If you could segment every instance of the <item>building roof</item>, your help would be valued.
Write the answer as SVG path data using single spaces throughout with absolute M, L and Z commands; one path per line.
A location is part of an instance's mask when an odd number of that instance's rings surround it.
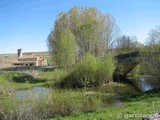
M 22 55 L 18 58 L 37 58 L 37 56 L 29 55 Z
M 18 60 L 19 61 L 25 61 L 23 62 L 28 61 L 37 61 L 39 57 L 34 56 L 30 55 L 23 55 L 19 57 Z

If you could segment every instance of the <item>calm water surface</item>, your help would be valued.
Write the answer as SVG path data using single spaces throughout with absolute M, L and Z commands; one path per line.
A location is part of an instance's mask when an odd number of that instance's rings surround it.
M 44 87 L 33 87 L 33 88 L 28 90 L 24 90 L 16 91 L 15 96 L 16 98 L 21 99 L 26 99 L 32 97 L 34 97 L 39 99 L 40 98 L 47 97 L 45 96 L 49 95 L 49 89 Z

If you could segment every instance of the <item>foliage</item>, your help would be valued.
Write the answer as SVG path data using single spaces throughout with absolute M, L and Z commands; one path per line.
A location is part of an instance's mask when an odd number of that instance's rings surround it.
M 94 57 L 93 55 L 88 53 L 86 56 L 86 58 L 74 68 L 75 69 L 71 72 L 59 83 L 60 87 L 75 87 L 73 88 L 80 87 L 90 87 L 99 86 L 112 80 L 112 76 L 115 68 L 115 65 L 113 59 L 111 55 L 109 55 L 102 59 Z
M 159 79 L 160 79 L 160 54 L 159 55 L 160 47 L 160 26 L 157 26 L 155 29 L 151 30 L 149 35 L 148 38 L 148 42 L 147 46 L 142 49 L 141 50 L 142 56 L 142 60 L 143 62 L 141 63 L 143 68 L 143 70 L 142 70 L 144 74 L 148 74 L 156 77 Z
M 61 12 L 56 20 L 54 24 L 54 30 L 52 30 L 48 37 L 48 46 L 51 52 L 52 51 L 53 51 L 53 55 L 56 54 L 57 50 L 60 49 L 58 43 L 61 39 L 61 35 L 64 30 L 69 29 L 74 36 L 75 36 L 75 40 L 77 45 L 78 55 L 78 60 L 83 60 L 85 56 L 86 53 L 89 52 L 96 56 L 103 56 L 107 50 L 107 53 L 113 46 L 117 37 L 118 29 L 117 24 L 116 26 L 115 20 L 113 16 L 109 14 L 103 14 L 95 8 L 93 7 L 88 7 L 90 8 L 84 7 L 73 7 L 67 12 Z
M 28 81 L 30 81 L 34 78 L 32 76 L 24 73 L 18 72 L 4 72 L 5 76 L 6 79 L 11 82 L 13 81 L 14 82 L 23 82 L 21 83 Z
M 56 69 L 53 71 L 42 72 L 41 77 L 40 78 L 45 80 L 48 82 L 44 84 L 46 85 L 44 86 L 50 86 L 54 88 L 55 86 L 56 88 L 56 83 L 60 81 L 65 77 L 67 76 L 67 71 L 63 69 Z
M 113 58 L 111 54 L 109 54 L 105 56 L 104 59 L 101 60 L 101 66 L 98 70 L 99 75 L 98 76 L 97 75 L 98 79 L 102 79 L 104 83 L 109 82 L 107 81 L 112 81 L 112 77 L 115 69 L 116 68 L 115 64 L 115 60 Z
M 55 119 L 80 119 L 78 120 L 85 119 L 104 119 L 108 120 L 109 119 L 117 120 L 120 118 L 117 118 L 117 113 L 121 113 L 124 114 L 128 113 L 133 114 L 143 113 L 150 114 L 155 112 L 152 105 L 153 101 L 158 101 L 160 100 L 159 93 L 141 94 L 143 95 L 137 96 L 132 96 L 128 98 L 124 99 L 122 104 L 121 102 L 121 106 L 115 106 L 115 102 L 113 94 L 107 93 L 106 94 L 107 89 L 106 91 L 105 89 L 103 93 L 91 91 L 75 90 L 65 90 L 51 89 L 51 91 L 47 97 L 39 99 L 35 99 L 37 98 L 33 96 L 28 97 L 28 99 L 19 100 L 14 97 L 10 97 L 0 96 L 0 111 L 2 111 L 5 115 L 6 119 L 10 120 L 23 119 L 48 119 L 56 117 Z M 101 64 L 104 62 L 104 63 L 108 63 L 109 62 L 105 62 L 105 59 L 109 60 L 108 59 L 109 56 L 105 56 L 107 57 L 102 59 L 98 58 L 97 58 L 90 54 L 89 53 L 84 61 L 87 61 L 88 67 L 93 61 L 95 66 L 94 68 L 91 64 L 90 68 L 92 68 L 95 72 L 99 67 L 99 69 L 105 64 Z M 52 77 L 50 76 L 49 80 L 60 79 L 61 79 L 59 75 L 60 74 L 64 75 L 64 77 L 68 74 L 61 69 L 59 71 L 58 69 L 53 72 L 47 72 L 42 74 L 42 77 L 45 78 L 53 73 L 54 73 Z M 120 89 L 124 86 L 119 84 L 117 85 L 113 83 L 114 85 Z M 68 116 L 71 115 L 70 117 L 66 117 L 64 116 Z M 84 67 L 89 68 L 87 67 L 86 67 L 83 63 Z M 107 87 L 108 89 L 108 86 L 104 86 Z M 106 107 L 107 105 L 107 108 L 103 108 Z M 120 92 L 120 90 L 119 91 L 116 92 Z M 79 65 L 81 64 L 80 62 Z M 109 105 L 107 104 L 110 103 Z M 112 106 L 113 103 L 113 108 Z M 137 119 L 136 117 L 135 120 Z
M 139 77 L 141 74 L 141 65 L 139 63 L 138 65 L 134 67 L 134 69 L 130 72 L 129 76 L 133 79 L 135 79 L 139 78 Z
M 113 95 L 109 94 L 103 94 L 95 92 L 87 92 L 89 93 L 78 91 L 73 92 L 75 91 L 55 90 L 54 88 L 46 98 L 37 99 L 33 96 L 31 96 L 26 99 L 19 100 L 10 97 L 3 100 L 4 99 L 0 99 L 0 107 L 3 112 L 4 112 L 5 116 L 7 119 L 8 120 L 20 119 L 21 120 L 26 118 L 29 119 L 46 119 L 53 118 L 59 116 L 65 116 L 69 115 L 74 114 L 85 112 L 89 112 L 97 110 L 97 109 L 105 106 L 106 104 L 105 105 L 106 100 L 108 100 L 113 99 Z
M 139 49 L 143 46 L 137 41 L 137 37 L 135 36 L 131 36 L 133 37 L 122 35 L 124 36 L 119 37 L 117 40 L 117 45 L 118 53 L 121 54 L 122 54 L 135 51 L 139 51 Z
M 142 114 L 155 114 L 157 112 L 155 108 L 159 106 L 160 94 L 158 93 L 154 93 L 150 94 L 142 94 L 138 96 L 134 96 L 128 97 L 124 100 L 122 102 L 120 107 L 115 107 L 117 106 L 112 107 L 108 107 L 97 111 L 92 113 L 75 114 L 75 115 L 64 117 L 57 117 L 53 120 L 94 120 L 92 119 L 101 120 L 123 120 L 128 119 L 135 120 L 142 119 L 141 113 Z M 119 117 L 118 116 L 119 114 L 123 115 Z M 153 103 L 155 103 L 155 107 L 154 108 Z
M 13 76 L 11 77 L 10 72 L 0 72 L 0 98 L 2 94 L 6 95 L 10 95 L 14 94 L 16 90 L 28 89 L 33 87 L 36 86 L 42 86 L 48 82 L 48 79 L 43 78 L 45 77 L 38 78 L 34 78 L 29 81 L 27 80 L 25 83 L 23 80 L 20 82 L 16 82 L 11 79 Z M 16 73 L 15 73 L 16 75 L 18 74 Z M 13 75 L 13 73 L 11 74 Z M 7 78 L 8 76 L 8 80 Z
M 27 83 L 42 83 L 46 82 L 46 80 L 38 78 L 34 78 L 33 76 L 22 72 L 11 71 L 9 72 L 3 72 L 3 75 L 6 81 L 7 79 L 9 83 L 10 82 L 23 83 L 29 82 Z
M 48 65 L 54 65 L 55 63 L 55 59 L 51 58 L 49 58 L 47 59 Z
M 75 37 L 74 36 L 69 29 L 64 30 L 62 33 L 61 33 L 59 41 L 57 41 L 57 48 L 54 53 L 55 53 L 56 58 L 54 59 L 56 59 L 56 63 L 61 67 L 63 67 L 67 69 L 68 70 L 70 66 L 71 66 L 75 63 L 77 54 L 77 46 L 75 41 Z

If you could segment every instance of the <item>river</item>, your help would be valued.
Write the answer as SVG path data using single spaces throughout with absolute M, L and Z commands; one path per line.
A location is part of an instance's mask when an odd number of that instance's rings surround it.
M 17 99 L 25 99 L 33 96 L 37 98 L 38 99 L 45 97 L 48 95 L 49 95 L 49 89 L 44 87 L 33 87 L 33 88 L 28 90 L 24 90 L 16 91 L 15 96 Z
M 24 90 L 16 91 L 15 96 L 18 99 L 26 99 L 32 97 L 37 98 L 35 99 L 40 99 L 45 97 L 49 95 L 50 91 L 50 89 L 49 88 L 41 87 L 33 87 L 33 88 L 28 90 Z M 154 81 L 145 77 L 141 77 L 138 82 L 138 87 L 144 92 L 151 90 L 154 88 L 158 88 L 160 84 L 160 82 L 154 80 Z M 122 107 L 123 105 L 123 104 L 119 97 L 118 96 L 115 98 L 115 102 L 114 100 L 113 105 L 116 107 Z M 125 96 L 125 94 L 123 95 L 121 95 L 121 97 Z M 129 91 L 132 92 L 134 91 Z M 121 89 L 123 89 L 122 87 Z
M 150 77 L 142 76 L 140 79 L 139 85 L 142 91 L 145 92 L 156 88 L 160 88 L 160 81 L 156 80 L 153 79 L 155 78 Z

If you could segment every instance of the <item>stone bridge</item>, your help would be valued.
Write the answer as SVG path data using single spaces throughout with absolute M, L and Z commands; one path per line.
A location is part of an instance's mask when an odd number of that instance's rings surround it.
M 124 54 L 118 55 L 114 57 L 115 59 L 116 61 L 117 59 L 117 67 L 114 74 L 114 77 L 120 77 L 125 78 L 127 74 L 131 72 L 134 68 L 134 67 L 138 65 L 140 61 L 140 53 L 136 51 L 137 52 L 132 52 Z
M 149 53 L 145 52 L 141 53 L 137 51 L 133 52 L 132 52 L 124 54 L 118 55 L 114 57 L 115 59 L 116 61 L 117 59 L 117 67 L 115 71 L 116 76 L 117 75 L 121 75 L 119 76 L 125 77 L 128 73 L 132 71 L 135 66 L 139 64 L 142 60 L 143 59 L 145 59 L 145 61 L 153 61 L 150 56 L 157 57 L 157 56 L 160 57 L 160 52 L 155 52 Z M 154 63 L 158 63 L 156 64 L 159 65 L 159 59 L 158 62 L 155 58 Z

